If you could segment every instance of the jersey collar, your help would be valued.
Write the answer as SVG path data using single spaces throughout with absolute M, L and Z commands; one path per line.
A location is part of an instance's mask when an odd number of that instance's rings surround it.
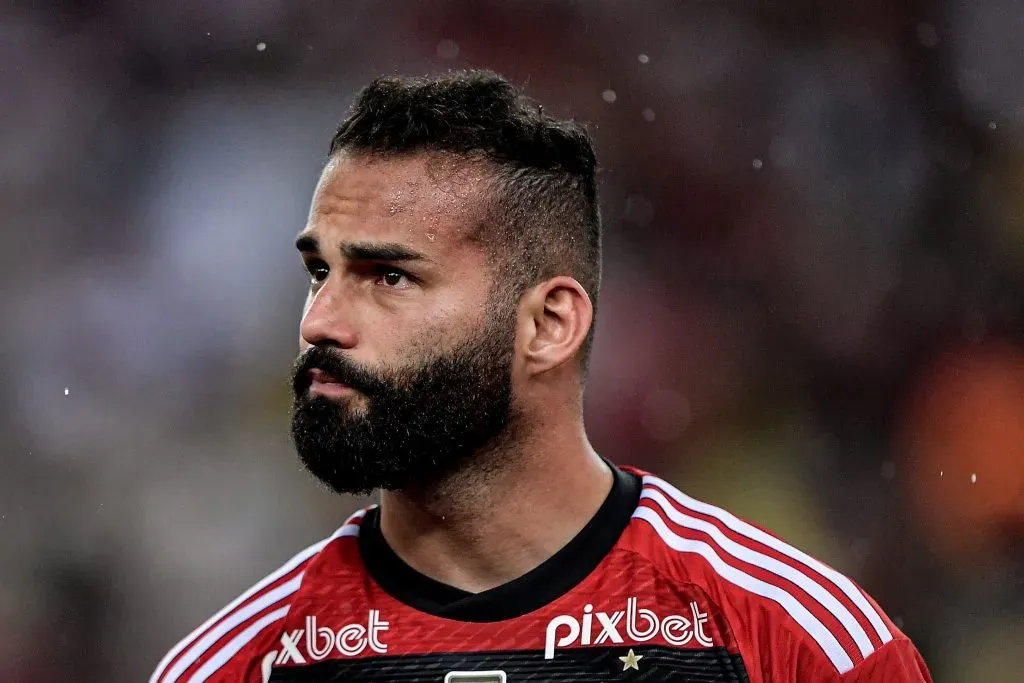
M 470 593 L 435 580 L 417 571 L 404 562 L 388 545 L 380 530 L 379 507 L 370 509 L 361 525 L 358 540 L 361 557 L 368 572 L 381 588 L 398 600 L 417 610 L 440 617 L 467 622 L 492 622 L 515 618 L 540 608 L 568 592 L 590 574 L 612 549 L 627 526 L 639 500 L 642 484 L 638 477 L 609 464 L 614 476 L 612 488 L 603 504 L 581 531 L 565 546 L 542 564 L 517 579 L 480 593 Z

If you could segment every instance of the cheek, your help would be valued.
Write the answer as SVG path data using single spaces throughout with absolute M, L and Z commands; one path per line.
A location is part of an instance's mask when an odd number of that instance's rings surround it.
M 467 325 L 463 317 L 441 314 L 409 324 L 405 329 L 397 329 L 382 336 L 379 341 L 386 346 L 386 353 L 408 361 L 412 359 L 422 359 L 435 356 L 449 349 L 454 345 L 465 341 L 467 335 L 473 334 L 473 328 Z

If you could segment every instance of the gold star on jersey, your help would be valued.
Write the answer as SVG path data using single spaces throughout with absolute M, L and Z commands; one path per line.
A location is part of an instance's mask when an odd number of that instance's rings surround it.
M 636 655 L 631 648 L 626 655 L 618 658 L 623 662 L 623 671 L 630 669 L 639 670 L 638 664 L 639 660 L 643 658 L 643 655 Z

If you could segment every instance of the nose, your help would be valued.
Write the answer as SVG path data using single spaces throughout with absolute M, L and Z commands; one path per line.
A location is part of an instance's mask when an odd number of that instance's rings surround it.
M 357 345 L 358 337 L 350 319 L 351 311 L 346 310 L 346 296 L 329 282 L 317 291 L 309 293 L 300 325 L 300 337 L 303 345 L 324 345 L 345 348 L 352 348 Z

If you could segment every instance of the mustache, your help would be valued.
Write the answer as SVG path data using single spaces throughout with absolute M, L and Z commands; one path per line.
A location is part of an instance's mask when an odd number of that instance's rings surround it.
M 312 382 L 310 371 L 318 369 L 331 375 L 340 382 L 367 396 L 377 393 L 385 383 L 371 372 L 361 367 L 338 351 L 319 346 L 312 346 L 298 357 L 293 364 L 291 376 L 292 388 L 295 396 L 301 396 L 305 394 Z

